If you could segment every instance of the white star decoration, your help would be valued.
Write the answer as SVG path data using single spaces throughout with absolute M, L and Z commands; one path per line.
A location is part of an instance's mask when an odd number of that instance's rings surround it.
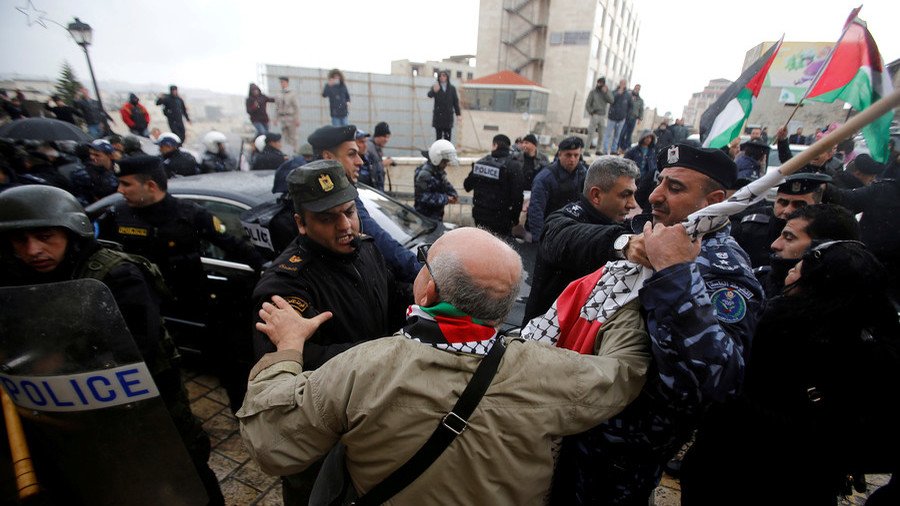
M 47 28 L 45 17 L 47 13 L 36 8 L 31 0 L 28 0 L 28 3 L 27 7 L 16 7 L 16 9 L 27 16 L 27 20 L 28 26 L 32 26 L 34 24 L 38 24 L 43 27 Z

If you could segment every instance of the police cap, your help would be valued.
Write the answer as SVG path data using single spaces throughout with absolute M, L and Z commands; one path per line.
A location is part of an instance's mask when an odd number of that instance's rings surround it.
M 784 182 L 777 187 L 777 192 L 789 195 L 801 195 L 811 193 L 817 190 L 824 183 L 831 182 L 832 178 L 828 174 L 812 173 L 798 173 L 787 176 Z
M 707 149 L 696 147 L 686 144 L 675 144 L 659 152 L 657 160 L 660 170 L 673 167 L 688 168 L 701 173 L 716 181 L 726 188 L 732 188 L 737 178 L 737 168 L 733 160 L 720 149 Z
M 561 151 L 577 149 L 582 149 L 584 146 L 582 139 L 578 137 L 572 136 L 564 139 L 559 143 L 558 150 Z
M 324 126 L 314 131 L 307 139 L 317 154 L 325 150 L 330 150 L 335 148 L 346 141 L 355 141 L 356 125 L 348 125 L 346 126 Z
M 353 200 L 358 196 L 357 190 L 347 179 L 343 166 L 335 160 L 318 160 L 292 170 L 287 177 L 289 192 L 296 210 L 301 208 L 316 212 L 321 212 Z
M 538 145 L 537 137 L 533 134 L 526 134 L 522 139 L 522 141 L 531 143 L 532 144 L 536 146 Z
M 275 142 L 280 141 L 282 138 L 281 134 L 277 133 L 267 133 L 265 136 L 265 143 L 267 144 Z
M 118 176 L 128 176 L 138 174 L 144 174 L 152 176 L 157 175 L 163 172 L 162 162 L 159 157 L 150 155 L 138 155 L 124 158 L 118 162 Z
M 756 156 L 770 152 L 770 147 L 760 138 L 752 138 L 740 144 L 741 151 L 745 151 L 752 156 Z

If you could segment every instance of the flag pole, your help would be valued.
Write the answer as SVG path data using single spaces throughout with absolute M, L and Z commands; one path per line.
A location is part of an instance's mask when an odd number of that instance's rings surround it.
M 839 38 L 835 44 L 831 49 L 825 62 L 819 69 L 813 80 L 809 85 L 801 98 L 795 106 L 786 122 L 783 127 L 787 128 L 790 122 L 808 95 L 810 90 L 814 88 L 824 71 L 828 67 L 837 48 L 845 36 L 852 22 L 856 17 L 863 6 L 861 6 L 853 10 L 845 25 Z
M 818 156 L 829 150 L 843 140 L 851 136 L 862 128 L 900 105 L 900 87 L 888 95 L 880 99 L 867 108 L 859 112 L 835 130 L 827 134 L 806 149 L 802 151 L 782 165 L 779 169 L 783 177 L 792 174 L 805 166 Z

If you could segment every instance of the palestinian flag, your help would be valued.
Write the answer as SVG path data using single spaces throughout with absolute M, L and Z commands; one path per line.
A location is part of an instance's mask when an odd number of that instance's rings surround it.
M 766 76 L 783 41 L 783 37 L 755 62 L 742 73 L 738 80 L 731 85 L 702 115 L 700 121 L 700 138 L 703 148 L 720 148 L 726 146 L 734 139 L 739 136 L 743 125 L 750 114 L 755 100 L 761 90 Z
M 879 99 L 893 92 L 891 81 L 875 42 L 863 21 L 856 17 L 859 11 L 858 7 L 851 14 L 841 36 L 816 81 L 811 85 L 806 98 L 810 100 L 830 103 L 839 99 L 849 104 L 857 111 L 862 111 Z M 862 129 L 863 134 L 873 159 L 884 164 L 889 158 L 888 142 L 890 137 L 889 131 L 894 112 L 890 111 Z

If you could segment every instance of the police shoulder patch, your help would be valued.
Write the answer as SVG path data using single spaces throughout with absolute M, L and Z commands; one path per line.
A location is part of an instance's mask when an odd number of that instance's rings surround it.
M 736 323 L 741 321 L 745 316 L 747 312 L 747 300 L 738 287 L 727 285 L 715 290 L 710 296 L 716 318 L 723 323 Z
M 302 315 L 305 310 L 309 307 L 309 303 L 302 298 L 294 296 L 287 296 L 283 297 L 291 306 L 297 313 Z

